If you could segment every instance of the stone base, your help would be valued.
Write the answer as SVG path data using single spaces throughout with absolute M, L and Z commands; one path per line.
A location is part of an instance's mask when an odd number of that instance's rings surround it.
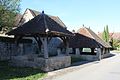
M 13 56 L 11 60 L 11 64 L 12 66 L 25 67 L 39 68 L 44 71 L 46 72 L 51 71 L 58 69 L 67 67 L 71 65 L 71 57 L 69 56 L 59 56 L 53 57 L 46 59 L 38 57 L 34 55 L 35 56 L 31 55 L 33 56 L 27 56 L 23 55 L 25 56 Z
M 91 61 L 94 60 L 98 60 L 97 56 L 95 55 L 79 55 L 85 60 Z
M 106 58 L 110 56 L 110 53 L 107 53 L 101 56 L 102 58 Z

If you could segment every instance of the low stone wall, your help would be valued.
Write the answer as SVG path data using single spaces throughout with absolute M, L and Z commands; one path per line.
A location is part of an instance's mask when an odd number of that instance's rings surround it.
M 30 43 L 21 43 L 17 45 L 18 44 L 5 42 L 0 42 L 0 58 L 1 62 L 3 60 L 9 60 L 11 57 L 12 56 L 22 55 L 27 54 L 31 54 L 35 53 L 34 45 Z
M 90 61 L 94 60 L 98 60 L 98 56 L 96 55 L 80 55 L 82 59 Z M 110 56 L 110 53 L 107 53 L 102 55 L 101 56 L 102 59 Z
M 61 56 L 51 57 L 47 59 L 46 59 L 39 57 L 36 55 L 31 54 L 31 55 L 18 56 L 14 56 L 12 57 L 10 62 L 12 66 L 26 67 L 39 68 L 44 71 L 46 72 L 51 71 L 62 68 L 67 67 L 71 65 L 71 57 L 69 56 Z
M 82 59 L 90 61 L 94 60 L 98 60 L 98 57 L 95 55 L 80 55 Z
M 39 52 L 38 44 L 37 43 L 34 39 L 35 38 L 29 38 L 31 37 L 23 39 L 18 45 L 16 44 L 14 38 L 4 37 L 0 37 L 0 61 L 3 60 L 8 60 L 12 57 L 11 56 L 23 55 L 28 54 L 38 54 Z M 52 38 L 49 43 L 48 46 L 49 55 L 53 55 L 51 56 L 56 55 L 57 55 L 57 47 L 61 42 L 62 41 L 58 38 Z M 43 46 L 41 46 L 41 53 L 43 53 Z
M 102 55 L 102 58 L 105 58 L 110 56 L 110 53 L 105 53 L 107 54 Z

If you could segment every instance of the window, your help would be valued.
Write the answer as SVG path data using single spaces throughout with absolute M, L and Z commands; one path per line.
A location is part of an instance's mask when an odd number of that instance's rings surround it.
M 91 49 L 89 48 L 83 48 L 82 52 L 91 52 Z

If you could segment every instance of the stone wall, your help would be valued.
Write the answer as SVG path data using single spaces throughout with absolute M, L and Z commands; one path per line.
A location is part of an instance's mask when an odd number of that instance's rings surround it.
M 18 44 L 18 45 L 14 43 L 4 42 L 0 42 L 0 60 L 8 60 L 12 57 L 11 56 L 23 55 L 26 54 L 30 54 L 35 53 L 34 46 L 33 44 L 29 43 L 22 43 Z
M 14 56 L 28 54 L 39 54 L 39 51 L 38 48 L 39 50 L 37 42 L 32 39 L 34 38 L 27 38 L 24 40 L 30 40 L 33 42 L 29 43 L 26 42 L 22 43 L 17 44 L 19 45 L 15 44 L 16 43 L 12 40 L 15 38 L 7 38 L 9 37 L 3 39 L 5 39 L 4 41 L 1 37 L 0 40 L 2 39 L 2 41 L 0 41 L 0 60 L 9 60 L 11 56 Z M 58 38 L 52 38 L 48 44 L 48 51 L 50 56 L 58 55 L 57 54 L 57 49 L 58 45 L 63 41 L 59 40 L 61 39 L 57 37 Z M 40 53 L 42 54 L 43 52 L 43 47 L 40 48 L 42 48 Z M 9 39 L 13 41 L 14 42 L 10 42 L 9 40 L 6 39 Z
M 98 60 L 98 57 L 95 55 L 80 55 L 82 59 L 90 61 L 94 60 Z
M 47 59 L 42 58 L 37 55 L 33 54 L 29 55 L 19 56 L 14 56 L 12 57 L 10 62 L 12 66 L 26 67 L 39 68 L 44 71 L 46 72 L 51 71 L 62 68 L 67 67 L 71 65 L 71 57 L 69 56 L 61 56 L 51 57 Z

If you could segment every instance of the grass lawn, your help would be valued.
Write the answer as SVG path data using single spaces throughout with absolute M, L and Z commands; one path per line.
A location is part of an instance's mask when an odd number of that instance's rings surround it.
M 27 68 L 13 67 L 9 66 L 7 61 L 0 61 L 0 80 L 38 80 L 38 79 L 43 77 L 47 74 L 43 72 L 39 69 Z

